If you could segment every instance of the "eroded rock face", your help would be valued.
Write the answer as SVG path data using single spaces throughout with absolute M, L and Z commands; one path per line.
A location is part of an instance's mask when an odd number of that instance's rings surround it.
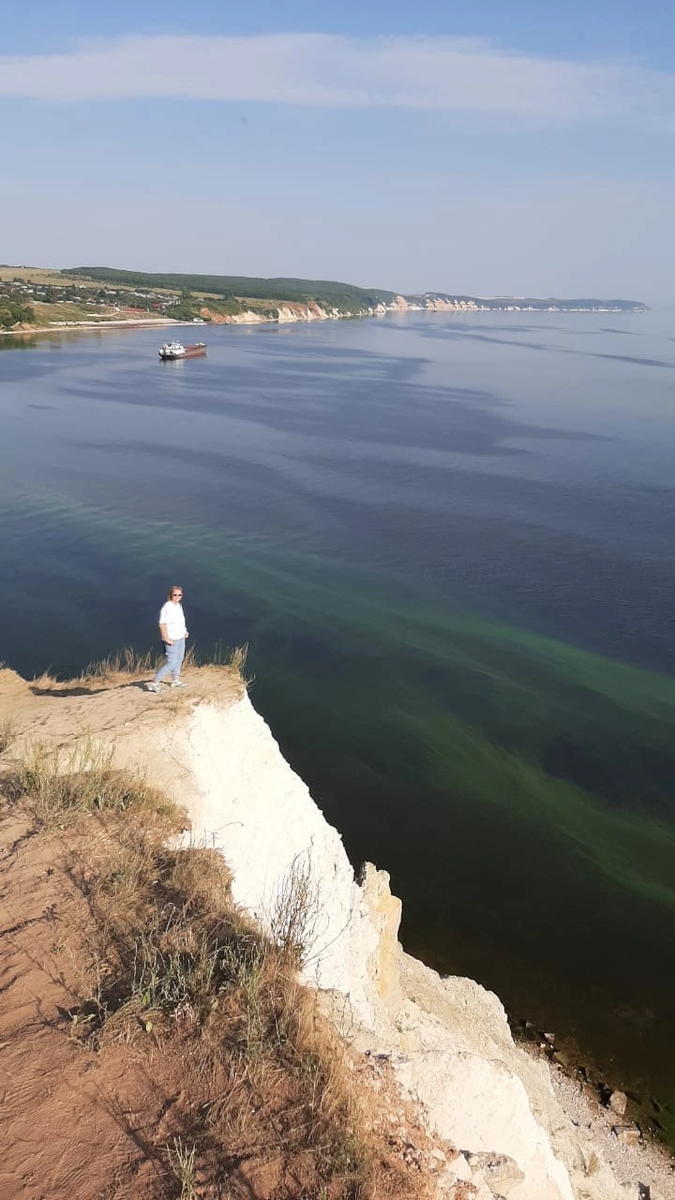
M 366 965 L 366 975 L 375 987 L 378 999 L 392 1020 L 398 1015 L 404 999 L 400 983 L 398 934 L 402 912 L 402 902 L 390 893 L 390 876 L 384 871 L 378 871 L 371 863 L 365 863 L 359 878 L 361 899 L 366 911 L 367 919 L 377 931 L 377 944 Z
M 343 1032 L 366 1048 L 389 1055 L 402 1087 L 422 1104 L 430 1127 L 463 1153 L 470 1170 L 465 1187 L 480 1187 L 476 1194 L 505 1196 L 513 1200 L 631 1200 L 601 1161 L 592 1177 L 584 1175 L 585 1150 L 552 1093 L 548 1068 L 514 1045 L 503 1008 L 498 998 L 468 979 L 445 979 L 402 952 L 397 940 L 402 904 L 390 894 L 388 874 L 366 864 L 357 884 L 338 832 L 327 823 L 302 780 L 289 768 L 269 730 L 246 696 L 233 703 L 194 702 L 188 714 L 156 731 L 161 756 L 182 768 L 157 781 L 189 809 L 195 839 L 220 847 L 232 870 L 234 899 L 268 929 L 279 928 L 279 912 L 290 887 L 302 885 L 308 897 L 308 918 L 297 939 L 302 943 L 305 979 L 326 993 L 333 1017 Z
M 268 930 L 277 922 L 284 895 L 300 880 L 309 881 L 307 927 L 301 933 L 305 980 L 324 990 L 338 990 L 347 997 L 356 1019 L 376 1030 L 387 1020 L 386 993 L 392 983 L 391 950 L 400 917 L 400 902 L 393 901 L 388 888 L 378 882 L 378 874 L 373 867 L 363 889 L 358 886 L 338 832 L 327 823 L 313 801 L 305 784 L 286 764 L 266 724 L 245 698 L 220 710 L 211 704 L 196 705 L 188 724 L 183 723 L 167 731 L 167 752 L 187 768 L 192 786 L 181 789 L 182 803 L 187 805 L 197 838 L 220 848 L 233 871 L 233 898 Z M 384 933 L 396 910 L 396 931 Z

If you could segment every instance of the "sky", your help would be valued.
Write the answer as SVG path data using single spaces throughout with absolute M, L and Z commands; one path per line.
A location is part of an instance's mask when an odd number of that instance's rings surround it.
M 542 295 L 634 298 L 656 305 L 671 303 L 675 271 L 675 7 L 670 0 L 549 0 L 407 0 L 344 0 L 331 6 L 293 0 L 234 5 L 226 0 L 94 3 L 89 0 L 28 0 L 0 24 L 0 262 L 50 266 L 104 265 L 137 269 L 333 279 L 409 292 L 435 290 L 482 295 Z

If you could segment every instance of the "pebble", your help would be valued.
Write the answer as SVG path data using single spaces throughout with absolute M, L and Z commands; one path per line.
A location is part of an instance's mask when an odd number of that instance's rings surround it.
M 612 1092 L 609 1098 L 609 1108 L 618 1116 L 622 1117 L 625 1115 L 627 1107 L 627 1097 L 625 1093 L 619 1090 Z
M 619 1142 L 627 1146 L 635 1146 L 639 1145 L 641 1138 L 640 1129 L 636 1126 L 626 1126 L 622 1127 L 613 1127 L 613 1130 Z

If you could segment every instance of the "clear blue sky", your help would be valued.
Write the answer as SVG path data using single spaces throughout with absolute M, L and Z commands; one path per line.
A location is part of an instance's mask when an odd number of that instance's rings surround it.
M 630 295 L 656 304 L 670 300 L 675 274 L 672 221 L 675 210 L 675 6 L 662 0 L 543 3 L 539 0 L 479 0 L 472 6 L 447 0 L 374 0 L 330 6 L 299 2 L 238 5 L 206 0 L 194 5 L 120 0 L 108 7 L 77 0 L 32 0 L 6 21 L 0 46 L 0 118 L 3 130 L 3 181 L 0 190 L 0 261 L 55 265 L 102 264 L 153 269 L 322 277 L 410 290 L 433 288 L 481 293 Z

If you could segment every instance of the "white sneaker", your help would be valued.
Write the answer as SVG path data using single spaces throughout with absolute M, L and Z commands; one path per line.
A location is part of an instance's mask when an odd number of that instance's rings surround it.
M 164 689 L 161 685 L 156 683 L 154 681 L 147 684 L 146 690 L 154 693 L 161 694 L 163 693 Z
M 173 688 L 184 688 L 187 686 L 186 683 L 181 680 L 173 680 L 170 686 Z

